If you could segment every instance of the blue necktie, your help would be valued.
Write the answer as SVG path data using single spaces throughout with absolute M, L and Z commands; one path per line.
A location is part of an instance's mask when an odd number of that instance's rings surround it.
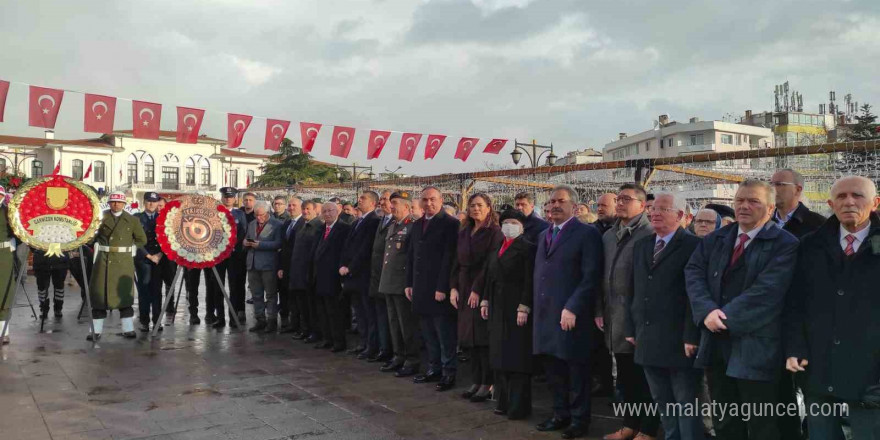
M 551 242 L 554 242 L 559 233 L 561 229 L 559 226 L 555 226 L 553 229 L 552 233 Z

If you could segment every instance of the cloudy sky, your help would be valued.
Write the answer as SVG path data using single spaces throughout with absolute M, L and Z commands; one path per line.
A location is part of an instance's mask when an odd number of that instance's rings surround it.
M 226 112 L 358 127 L 356 139 L 349 160 L 329 157 L 330 127 L 323 128 L 313 154 L 320 160 L 365 163 L 367 132 L 374 129 L 446 134 L 449 138 L 434 161 L 421 160 L 424 138 L 413 164 L 396 160 L 399 135 L 393 135 L 380 160 L 371 161 L 377 171 L 402 165 L 405 174 L 431 174 L 511 166 L 510 145 L 498 156 L 481 154 L 484 142 L 496 137 L 554 143 L 558 154 L 587 147 L 600 148 L 619 133 L 647 130 L 657 115 L 667 113 L 680 121 L 692 116 L 709 119 L 771 109 L 774 85 L 787 80 L 804 95 L 805 107 L 814 112 L 832 89 L 840 98 L 849 91 L 859 102 L 880 102 L 880 0 L 721 1 L 535 0 L 253 0 L 49 1 L 5 1 L 0 22 L 0 79 L 163 103 L 162 129 L 175 129 L 175 104 L 208 109 L 202 133 L 225 139 Z M 42 136 L 42 130 L 26 126 L 27 87 L 13 84 L 0 134 Z M 59 118 L 57 138 L 82 138 L 83 98 L 80 94 L 66 93 Z M 466 164 L 453 159 L 456 141 L 463 135 L 484 139 Z M 250 151 L 261 150 L 265 120 L 255 119 L 243 143 Z M 116 129 L 131 129 L 130 102 L 118 101 Z M 288 135 L 299 145 L 298 125 L 293 125 Z

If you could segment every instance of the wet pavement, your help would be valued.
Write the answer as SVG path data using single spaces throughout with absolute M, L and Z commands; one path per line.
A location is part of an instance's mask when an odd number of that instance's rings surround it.
M 174 325 L 166 327 L 156 340 L 140 333 L 137 340 L 122 339 L 118 313 L 113 313 L 105 325 L 104 336 L 96 346 L 86 340 L 88 321 L 75 319 L 80 306 L 78 287 L 68 285 L 63 319 L 57 322 L 50 314 L 42 334 L 28 307 L 14 309 L 11 344 L 0 349 L 0 438 L 9 440 L 146 438 L 153 439 L 470 439 L 559 439 L 560 433 L 538 433 L 533 426 L 551 414 L 549 396 L 543 383 L 534 384 L 534 414 L 526 421 L 512 421 L 492 413 L 494 402 L 471 403 L 458 396 L 469 386 L 469 364 L 461 364 L 456 389 L 441 394 L 430 385 L 413 384 L 410 378 L 398 378 L 378 371 L 379 365 L 323 350 L 317 350 L 286 335 L 257 335 L 230 329 L 216 331 L 204 325 L 189 326 L 183 299 Z M 616 428 L 620 421 L 609 417 L 611 410 L 607 400 L 594 400 L 595 413 L 588 438 L 598 438 Z M 35 307 L 37 299 L 32 276 L 26 286 Z M 20 292 L 17 304 L 28 304 Z

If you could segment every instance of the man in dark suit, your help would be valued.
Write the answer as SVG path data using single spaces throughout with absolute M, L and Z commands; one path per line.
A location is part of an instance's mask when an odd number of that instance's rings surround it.
M 158 214 L 157 207 L 159 199 L 158 193 L 150 191 L 144 194 L 144 211 L 134 215 L 141 223 L 147 238 L 147 244 L 142 248 L 138 248 L 135 263 L 137 277 L 137 284 L 140 330 L 144 332 L 149 331 L 149 325 L 151 321 L 154 326 L 159 326 L 160 330 L 162 325 L 159 321 L 161 314 L 161 303 L 163 282 L 165 278 L 173 277 L 174 273 L 168 274 L 162 270 L 167 266 L 162 263 L 168 258 L 162 253 L 157 239 L 156 224 Z M 37 260 L 38 253 L 35 252 L 35 267 Z M 208 313 L 213 313 L 209 306 Z M 59 286 L 55 284 L 56 290 Z M 61 293 L 63 299 L 63 289 Z
M 247 231 L 248 221 L 245 212 L 241 209 L 235 207 L 237 191 L 234 187 L 224 187 L 220 189 L 221 201 L 230 212 L 235 220 L 237 232 L 236 243 L 234 250 L 228 259 L 220 264 L 227 268 L 225 275 L 228 279 L 230 300 L 234 310 L 229 310 L 230 320 L 230 326 L 235 326 L 235 320 L 230 317 L 233 313 L 237 314 L 238 319 L 243 325 L 246 321 L 245 304 L 246 259 L 247 251 L 242 245 Z M 214 325 L 219 328 L 219 322 Z M 225 277 L 222 272 L 220 277 Z
M 656 193 L 653 207 L 649 214 L 654 233 L 636 241 L 633 253 L 634 288 L 631 300 L 627 302 L 632 332 L 625 337 L 635 348 L 634 362 L 642 367 L 654 400 L 658 406 L 666 438 L 689 440 L 705 439 L 702 420 L 698 411 L 689 415 L 665 413 L 671 404 L 692 405 L 699 395 L 703 371 L 693 367 L 700 334 L 698 327 L 694 324 L 685 285 L 684 268 L 701 239 L 685 231 L 680 225 L 686 208 L 686 201 L 672 193 Z
M 880 218 L 875 212 L 880 203 L 874 182 L 863 177 L 848 176 L 834 183 L 828 203 L 834 213 L 820 229 L 802 239 L 797 268 L 788 295 L 784 317 L 787 369 L 798 374 L 808 408 L 807 419 L 810 438 L 840 440 L 844 439 L 840 409 L 843 403 L 848 404 L 850 430 L 853 439 L 880 439 L 880 409 L 869 409 L 860 404 L 868 387 L 880 385 L 880 322 L 877 318 L 880 308 L 876 274 L 880 271 Z M 823 408 L 836 408 L 834 415 L 812 410 Z
M 243 246 L 247 249 L 246 267 L 248 271 L 248 282 L 253 300 L 254 316 L 257 322 L 249 331 L 256 332 L 273 333 L 277 331 L 277 287 L 278 251 L 281 247 L 282 237 L 281 222 L 271 218 L 271 208 L 266 201 L 258 201 L 254 207 L 255 220 L 249 224 Z
M 800 201 L 804 184 L 804 177 L 799 173 L 791 169 L 782 169 L 775 172 L 768 183 L 776 189 L 776 208 L 772 219 L 784 229 L 799 239 L 807 234 L 820 228 L 825 222 L 825 218 L 821 215 L 810 210 Z M 801 422 L 798 414 L 785 414 L 779 416 L 779 427 L 782 440 L 800 440 L 801 436 Z M 793 375 L 783 367 L 780 382 L 780 403 L 797 405 L 796 390 Z
M 379 222 L 373 242 L 371 253 L 371 269 L 369 296 L 374 305 L 376 321 L 376 330 L 378 342 L 378 352 L 367 360 L 370 362 L 389 362 L 393 355 L 393 351 L 389 326 L 388 309 L 385 296 L 379 289 L 385 251 L 385 241 L 388 230 L 394 221 L 391 210 L 391 191 L 385 190 L 381 194 L 376 212 Z
M 532 244 L 536 244 L 539 234 L 549 227 L 549 223 L 537 215 L 534 210 L 535 205 L 534 196 L 528 192 L 521 192 L 515 195 L 515 209 L 523 213 L 526 217 L 523 234 Z
M 345 332 L 347 325 L 345 318 L 344 302 L 341 284 L 342 277 L 339 270 L 344 245 L 350 234 L 351 226 L 338 220 L 339 212 L 338 205 L 332 202 L 327 202 L 322 207 L 321 217 L 324 223 L 324 227 L 316 240 L 312 266 L 315 296 L 318 305 L 317 309 L 325 342 L 314 345 L 319 349 L 329 349 L 334 353 L 344 351 L 346 347 Z
M 286 275 L 289 282 L 289 291 L 296 304 L 295 311 L 299 313 L 298 321 L 300 326 L 293 335 L 294 339 L 303 341 L 307 343 L 313 343 L 322 339 L 320 325 L 318 321 L 317 306 L 313 285 L 312 261 L 314 248 L 324 229 L 323 219 L 317 215 L 318 205 L 311 201 L 305 201 L 302 205 L 303 226 L 296 231 L 296 237 L 292 246 L 290 263 L 287 267 Z
M 378 195 L 372 191 L 365 191 L 359 196 L 358 205 L 358 211 L 360 215 L 353 223 L 347 239 L 343 247 L 338 269 L 343 285 L 343 293 L 350 298 L 358 320 L 358 329 L 360 336 L 360 345 L 351 350 L 349 354 L 356 354 L 358 359 L 367 359 L 374 356 L 378 353 L 378 333 L 376 312 L 374 302 L 369 296 L 371 269 L 372 245 L 380 220 L 374 209 L 378 201 Z
M 597 326 L 591 326 L 593 346 L 591 353 L 591 369 L 593 381 L 592 395 L 605 397 L 611 396 L 614 390 L 612 369 L 613 361 L 609 350 L 605 343 L 604 332 Z M 613 193 L 605 193 L 597 199 L 597 220 L 592 224 L 603 234 L 612 228 L 616 219 L 616 203 L 617 195 Z
M 460 224 L 457 219 L 445 213 L 442 209 L 442 193 L 435 187 L 426 187 L 421 194 L 421 200 L 424 216 L 415 222 L 409 239 L 408 262 L 406 269 L 406 296 L 413 304 L 413 312 L 420 316 L 422 333 L 428 353 L 429 366 L 427 372 L 414 378 L 414 383 L 439 382 L 435 388 L 439 391 L 445 391 L 454 387 L 457 368 L 456 348 L 457 344 L 457 331 L 456 310 L 449 301 L 450 279 L 453 260 L 456 256 L 457 236 Z
M 702 332 L 695 366 L 706 368 L 710 396 L 719 405 L 774 404 L 778 402 L 779 366 L 782 362 L 781 329 L 781 315 L 785 294 L 790 284 L 796 261 L 797 239 L 770 220 L 775 199 L 773 187 L 764 181 L 746 180 L 740 184 L 734 199 L 736 222 L 710 234 L 701 241 L 685 268 L 687 288 L 695 323 L 701 327 Z M 713 424 L 718 440 L 779 439 L 777 417 L 772 413 L 752 417 L 747 420 L 729 415 L 722 418 L 717 414 Z
M 597 201 L 597 220 L 592 224 L 598 229 L 601 235 L 604 233 L 613 226 L 616 219 L 616 201 L 617 195 L 614 193 L 604 193 Z
M 282 245 L 279 255 L 279 265 L 278 276 L 279 280 L 280 326 L 279 333 L 292 333 L 300 328 L 300 312 L 297 308 L 290 289 L 289 268 L 298 231 L 302 229 L 307 221 L 302 214 L 302 200 L 297 197 L 291 197 L 287 202 L 287 214 L 289 218 L 282 224 Z
M 542 355 L 549 388 L 553 395 L 553 416 L 537 425 L 538 431 L 550 431 L 566 428 L 562 435 L 565 439 L 585 436 L 589 428 L 591 401 L 590 390 L 589 355 L 591 347 L 592 305 L 600 289 L 603 264 L 602 238 L 595 227 L 583 224 L 574 218 L 575 207 L 578 201 L 576 191 L 569 186 L 561 185 L 552 190 L 550 202 L 551 227 L 539 236 L 534 275 L 533 334 L 533 354 Z M 573 400 L 568 399 L 571 392 Z

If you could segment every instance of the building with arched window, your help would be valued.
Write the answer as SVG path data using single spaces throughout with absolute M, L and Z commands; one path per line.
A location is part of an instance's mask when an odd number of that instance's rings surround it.
M 245 152 L 243 148 L 227 149 L 225 140 L 212 138 L 202 135 L 195 144 L 176 143 L 176 132 L 161 130 L 159 140 L 135 139 L 129 129 L 94 139 L 80 140 L 57 140 L 50 130 L 45 138 L 35 138 L 11 136 L 0 136 L 0 172 L 13 173 L 28 177 L 41 176 L 52 172 L 56 164 L 61 165 L 61 174 L 80 179 L 105 193 L 116 189 L 130 192 L 135 199 L 140 199 L 145 191 L 156 191 L 171 199 L 180 194 L 200 192 L 219 197 L 218 188 L 225 186 L 243 187 L 247 178 L 252 184 L 268 160 L 268 155 Z M 91 166 L 92 170 L 86 178 L 85 171 Z

